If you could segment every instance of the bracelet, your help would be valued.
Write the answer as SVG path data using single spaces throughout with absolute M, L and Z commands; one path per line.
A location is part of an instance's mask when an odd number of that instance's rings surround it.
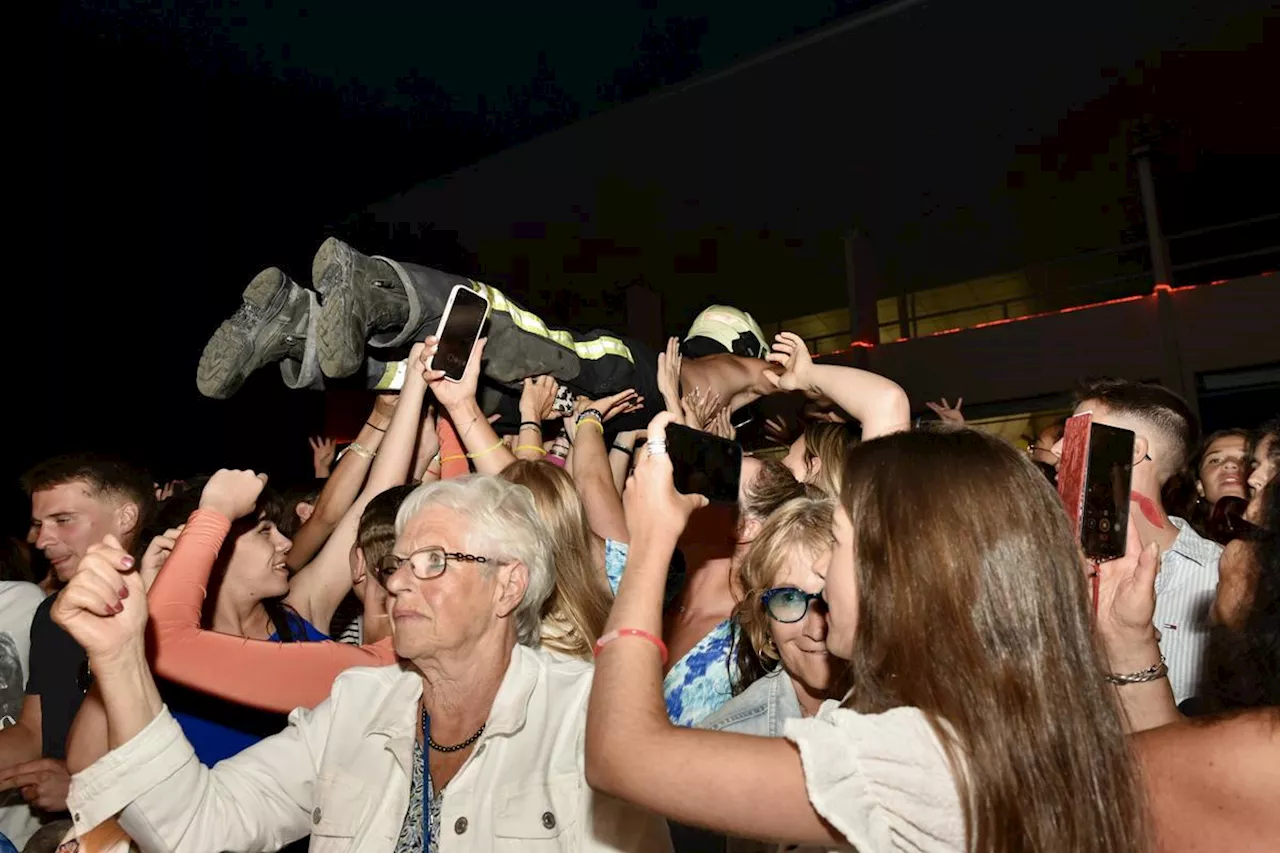
M 1126 674 L 1105 674 L 1105 679 L 1110 683 L 1117 686 L 1151 682 L 1166 677 L 1168 673 L 1168 666 L 1162 653 L 1159 662 L 1144 670 L 1138 672 Z
M 380 432 L 385 433 L 387 429 L 378 427 L 370 422 L 366 420 L 366 425 Z
M 584 419 L 593 418 L 603 423 L 603 413 L 596 409 L 592 408 L 588 408 L 581 412 L 574 423 L 581 424 Z
M 543 456 L 547 455 L 547 451 L 543 448 L 537 445 L 524 444 L 515 446 L 515 451 L 518 452 L 522 450 L 527 450 L 534 451 L 543 455 Z
M 452 455 L 445 457 L 440 458 L 441 463 L 445 462 L 461 460 L 467 459 L 469 458 L 468 454 L 462 454 Z
M 601 430 L 602 436 L 604 433 L 603 423 L 598 419 L 594 417 L 588 417 L 586 419 L 580 418 L 575 425 L 580 428 L 583 424 L 590 424 L 597 427 Z
M 519 430 L 522 431 L 526 428 L 531 428 L 536 430 L 541 434 L 542 428 L 541 422 L 527 421 L 522 421 L 519 425 Z
M 625 453 L 628 457 L 632 456 L 634 452 L 633 448 L 628 448 L 616 443 L 611 446 L 611 450 L 614 450 Z
M 465 457 L 469 459 L 474 459 L 488 454 L 495 451 L 499 448 L 503 446 L 504 442 L 500 439 L 496 444 L 484 450 L 473 453 L 466 453 Z
M 359 456 L 366 459 L 373 459 L 376 455 L 376 451 L 372 451 L 358 442 L 354 441 L 347 448 Z
M 597 640 L 593 648 L 593 657 L 598 657 L 605 646 L 613 641 L 622 637 L 635 637 L 644 639 L 656 646 L 660 653 L 662 664 L 666 665 L 668 658 L 668 650 L 666 645 L 660 638 L 649 632 L 640 629 L 630 628 L 620 628 L 606 633 Z

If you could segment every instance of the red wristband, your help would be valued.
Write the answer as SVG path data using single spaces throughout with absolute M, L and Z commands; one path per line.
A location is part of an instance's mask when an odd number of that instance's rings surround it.
M 598 658 L 605 645 L 621 637 L 637 637 L 648 641 L 657 647 L 660 653 L 663 666 L 668 662 L 668 650 L 666 645 L 660 638 L 649 632 L 634 628 L 621 628 L 602 635 L 596 642 L 593 649 L 593 656 Z

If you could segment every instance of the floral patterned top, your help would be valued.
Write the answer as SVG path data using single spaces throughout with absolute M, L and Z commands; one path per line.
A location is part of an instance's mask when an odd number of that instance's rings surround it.
M 673 724 L 692 728 L 732 698 L 732 652 L 736 630 L 729 619 L 716 626 L 673 666 L 664 678 L 663 689 L 669 718 Z M 605 550 L 605 569 L 611 588 L 616 596 L 626 564 L 628 545 L 607 539 Z M 669 578 L 666 601 L 670 602 L 675 595 Z
M 408 809 L 393 853 L 437 853 L 440 832 L 443 792 L 434 792 L 431 787 L 430 780 L 424 777 L 423 747 L 419 741 L 414 744 L 412 781 Z M 430 847 L 424 851 L 423 842 L 423 819 L 422 808 L 424 788 L 430 793 L 429 817 L 430 821 Z

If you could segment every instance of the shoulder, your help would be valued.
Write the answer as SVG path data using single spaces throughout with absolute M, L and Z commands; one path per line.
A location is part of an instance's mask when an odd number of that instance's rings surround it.
M 771 697 L 774 673 L 755 680 L 746 690 L 728 701 L 697 724 L 697 728 L 713 730 L 732 730 L 744 723 L 766 715 Z
M 29 618 L 48 600 L 48 606 L 52 607 L 52 597 L 47 597 L 42 589 L 34 583 L 23 581 L 1 581 L 0 586 L 0 617 L 6 621 L 25 616 Z

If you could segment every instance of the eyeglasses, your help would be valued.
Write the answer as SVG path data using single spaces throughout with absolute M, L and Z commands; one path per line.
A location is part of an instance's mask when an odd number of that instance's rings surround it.
M 796 587 L 780 587 L 768 590 L 761 596 L 761 600 L 769 616 L 776 621 L 784 623 L 794 623 L 803 620 L 807 615 L 811 602 L 818 601 L 817 606 L 825 611 L 826 606 L 821 593 L 808 593 Z
M 383 557 L 375 568 L 373 575 L 385 588 L 392 576 L 404 566 L 408 565 L 414 577 L 420 580 L 429 580 L 442 575 L 450 561 L 484 564 L 490 562 L 492 558 L 456 552 L 446 552 L 442 547 L 432 546 L 412 552 L 408 557 L 398 557 L 393 554 Z

